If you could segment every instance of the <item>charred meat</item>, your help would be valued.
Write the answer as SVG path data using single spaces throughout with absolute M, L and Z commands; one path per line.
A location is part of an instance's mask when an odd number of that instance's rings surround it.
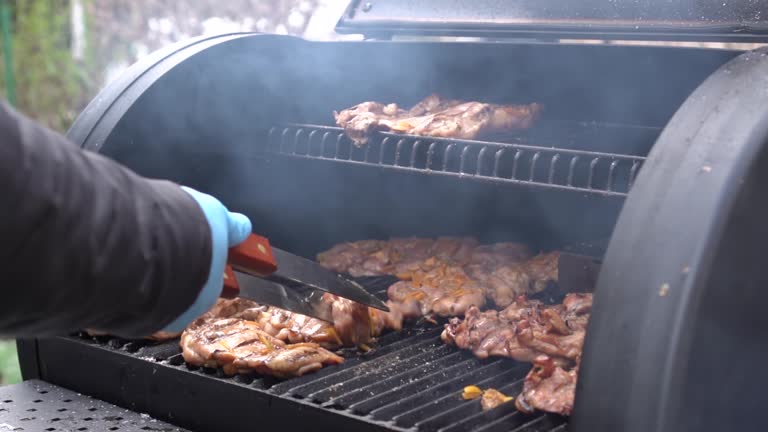
M 207 367 L 220 367 L 229 375 L 255 372 L 280 377 L 299 376 L 319 369 L 327 365 L 340 363 L 344 360 L 327 349 L 365 344 L 388 327 L 398 328 L 400 321 L 392 319 L 392 315 L 326 293 L 322 299 L 330 309 L 335 321 L 333 325 L 323 321 L 243 299 L 220 299 L 214 307 L 187 327 L 181 337 L 182 356 L 189 364 Z
M 548 354 L 556 363 L 565 365 L 579 361 L 590 308 L 584 305 L 591 305 L 591 294 L 568 294 L 562 304 L 547 306 L 540 302 L 521 297 L 502 311 L 491 310 L 482 312 L 476 307 L 469 308 L 465 315 L 464 319 L 454 318 L 447 323 L 441 336 L 444 342 L 472 351 L 477 357 L 501 356 L 530 362 L 540 354 Z
M 192 365 L 214 368 L 221 367 L 226 375 L 244 374 L 255 372 L 261 374 L 281 377 L 300 376 L 317 370 L 325 366 L 342 363 L 343 358 L 314 343 L 287 344 L 264 331 L 257 322 L 238 318 L 199 318 L 184 331 L 181 338 L 182 355 L 186 362 Z
M 334 112 L 336 123 L 345 130 L 346 134 L 356 146 L 366 145 L 371 134 L 376 131 L 386 131 L 423 136 L 431 136 L 444 138 L 473 139 L 488 133 L 530 128 L 542 111 L 542 105 L 535 103 L 528 105 L 500 105 L 473 101 L 445 100 L 438 95 L 432 94 L 408 110 L 402 109 L 396 103 L 385 104 L 377 102 L 364 102 L 340 112 Z
M 324 304 L 329 308 L 334 319 L 334 324 L 314 318 L 270 306 L 260 305 L 252 301 L 240 298 L 232 299 L 220 299 L 212 309 L 200 318 L 207 320 L 229 318 L 240 319 L 254 322 L 269 335 L 290 344 L 305 343 L 315 343 L 327 349 L 334 349 L 344 346 L 355 346 L 368 343 L 388 328 L 399 330 L 402 320 L 396 313 L 380 311 L 355 302 L 326 293 L 323 297 Z
M 592 294 L 573 293 L 567 295 L 561 304 L 548 305 L 521 297 L 502 311 L 491 310 L 482 312 L 476 307 L 469 308 L 463 320 L 453 317 L 446 326 L 441 336 L 446 343 L 470 350 L 481 359 L 490 356 L 502 356 L 533 363 L 534 367 L 526 378 L 523 391 L 515 403 L 519 410 L 526 412 L 539 410 L 566 415 L 571 413 L 575 391 L 575 386 L 584 338 L 592 302 Z
M 517 398 L 515 402 L 517 409 L 526 413 L 531 413 L 538 410 L 569 416 L 573 409 L 578 371 L 578 364 L 574 369 L 567 370 L 558 365 L 550 358 L 545 355 L 541 355 L 534 359 L 534 366 L 525 378 L 523 391 Z

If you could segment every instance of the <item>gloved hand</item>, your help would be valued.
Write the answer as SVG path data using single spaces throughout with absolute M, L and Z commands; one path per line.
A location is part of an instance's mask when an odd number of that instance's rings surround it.
M 215 304 L 221 293 L 223 286 L 223 276 L 229 248 L 244 242 L 252 231 L 251 221 L 243 214 L 230 212 L 220 201 L 213 197 L 187 187 L 181 188 L 189 193 L 198 203 L 202 209 L 208 221 L 212 235 L 212 261 L 207 281 L 195 301 L 184 313 L 162 330 L 166 332 L 181 332 L 192 321 L 207 311 Z

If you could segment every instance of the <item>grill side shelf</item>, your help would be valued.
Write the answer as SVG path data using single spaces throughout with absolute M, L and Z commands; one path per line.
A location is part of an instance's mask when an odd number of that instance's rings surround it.
M 509 143 L 484 141 L 448 139 L 378 132 L 362 147 L 354 146 L 341 128 L 316 125 L 289 125 L 272 126 L 267 133 L 267 153 L 296 158 L 323 160 L 429 174 L 454 176 L 498 183 L 516 184 L 611 196 L 626 197 L 646 158 L 638 156 L 550 147 L 540 147 L 519 142 Z

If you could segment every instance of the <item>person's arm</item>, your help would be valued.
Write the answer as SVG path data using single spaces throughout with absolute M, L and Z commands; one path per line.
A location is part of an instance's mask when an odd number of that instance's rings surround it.
M 191 307 L 208 279 L 212 258 L 212 234 L 206 216 L 193 196 L 172 182 L 143 178 L 105 157 L 81 149 L 61 136 L 32 122 L 4 104 L 0 104 L 0 336 L 15 336 L 61 334 L 80 329 L 91 328 L 126 337 L 143 337 L 163 328 Z

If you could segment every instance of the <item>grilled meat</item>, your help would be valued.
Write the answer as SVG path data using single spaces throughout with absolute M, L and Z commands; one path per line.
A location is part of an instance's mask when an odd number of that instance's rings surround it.
M 544 355 L 534 358 L 534 366 L 525 378 L 523 391 L 516 399 L 515 403 L 518 410 L 527 413 L 532 413 L 535 409 L 564 415 L 570 415 L 573 409 L 578 371 L 578 364 L 574 369 L 566 370 L 559 366 L 550 358 Z
M 333 324 L 314 318 L 270 306 L 260 305 L 252 301 L 240 298 L 232 299 L 220 299 L 212 309 L 201 317 L 206 320 L 229 318 L 240 319 L 255 322 L 260 328 L 271 336 L 291 344 L 310 342 L 332 350 L 344 346 L 355 346 L 369 342 L 388 328 L 397 330 L 401 328 L 402 319 L 397 312 L 383 312 L 352 301 L 326 293 L 323 297 L 323 301 L 331 311 L 334 320 Z
M 388 131 L 415 135 L 447 138 L 474 139 L 483 134 L 494 132 L 530 128 L 541 112 L 543 107 L 536 103 L 528 105 L 498 105 L 471 101 L 445 100 L 434 93 L 418 103 L 409 110 L 404 110 L 394 103 L 386 104 L 375 102 L 365 102 L 333 114 L 338 125 L 344 128 L 347 135 L 357 147 L 366 144 L 373 131 Z
M 534 363 L 534 369 L 528 374 L 522 395 L 517 398 L 516 405 L 522 411 L 529 412 L 536 409 L 568 415 L 572 409 L 576 377 L 587 324 L 592 303 L 592 294 L 572 293 L 566 296 L 561 304 L 548 305 L 521 297 L 502 311 L 492 310 L 481 312 L 475 307 L 469 307 L 464 319 L 452 318 L 446 326 L 441 336 L 446 343 L 470 350 L 478 357 L 501 356 Z
M 508 357 L 521 361 L 532 361 L 537 354 L 535 350 L 522 344 L 518 339 L 517 328 L 517 323 L 513 321 L 508 321 L 500 317 L 500 312 L 493 310 L 482 312 L 476 307 L 470 307 L 466 312 L 463 320 L 459 318 L 452 318 L 446 325 L 441 337 L 444 342 L 473 352 L 477 357 L 482 359 L 492 356 Z
M 215 368 L 220 366 L 226 375 L 244 374 L 253 372 L 280 377 L 300 376 L 317 370 L 327 365 L 343 363 L 343 358 L 314 343 L 302 343 L 289 345 L 265 332 L 257 322 L 238 318 L 199 318 L 184 331 L 181 338 L 182 355 L 186 362 L 193 365 Z
M 426 284 L 417 284 L 413 282 L 405 281 L 397 282 L 388 288 L 388 295 L 391 300 L 388 304 L 391 310 L 397 311 L 404 319 L 435 315 L 444 317 L 462 315 L 472 305 L 482 307 L 485 303 L 485 289 L 468 280 L 454 279 L 446 279 L 437 280 L 436 285 Z
M 550 253 L 540 254 L 526 261 L 525 265 L 527 274 L 530 279 L 530 292 L 538 293 L 544 290 L 549 282 L 554 282 L 558 281 L 558 270 L 560 253 L 556 251 Z
M 419 238 L 393 239 L 389 241 L 364 241 L 339 245 L 318 255 L 318 261 L 326 267 L 339 272 L 346 272 L 356 276 L 394 275 L 406 282 L 394 284 L 388 291 L 391 303 L 406 319 L 426 315 L 452 316 L 461 315 L 472 305 L 483 307 L 488 297 L 499 307 L 509 306 L 518 296 L 542 291 L 550 281 L 557 281 L 558 253 L 541 254 L 532 258 L 529 249 L 522 244 L 509 242 L 481 246 L 476 239 L 465 237 L 441 237 L 434 240 Z
M 340 363 L 342 358 L 327 350 L 344 346 L 354 346 L 368 342 L 388 327 L 399 329 L 401 321 L 392 313 L 385 313 L 326 293 L 323 298 L 334 317 L 334 324 L 243 299 L 220 299 L 212 309 L 189 325 L 182 334 L 181 343 L 183 357 L 189 364 L 210 367 L 221 367 L 228 375 L 253 372 L 281 377 L 302 375 L 316 370 L 326 365 Z
M 440 237 L 436 239 L 418 238 L 394 238 L 388 241 L 374 240 L 366 240 L 336 245 L 327 251 L 319 253 L 316 260 L 326 268 L 341 273 L 347 273 L 355 277 L 367 276 L 400 275 L 405 279 L 414 271 L 424 268 L 426 260 L 432 257 L 451 262 L 464 262 L 468 260 L 478 244 L 477 240 L 469 237 Z
M 566 365 L 579 360 L 584 338 L 589 309 L 586 305 L 591 305 L 591 294 L 568 294 L 564 300 L 563 304 L 546 306 L 540 302 L 521 297 L 502 311 L 491 310 L 482 312 L 476 307 L 471 307 L 467 310 L 464 319 L 454 318 L 447 323 L 441 336 L 444 342 L 473 351 L 477 357 L 500 356 L 509 357 L 521 361 L 531 361 L 538 355 L 543 353 L 548 355 L 558 364 Z
M 348 273 L 354 277 L 367 276 L 377 276 L 387 274 L 381 269 L 366 269 L 365 262 L 374 254 L 379 252 L 386 242 L 376 240 L 366 240 L 354 242 L 338 244 L 329 250 L 318 254 L 317 259 L 320 264 L 329 269 L 341 273 Z

